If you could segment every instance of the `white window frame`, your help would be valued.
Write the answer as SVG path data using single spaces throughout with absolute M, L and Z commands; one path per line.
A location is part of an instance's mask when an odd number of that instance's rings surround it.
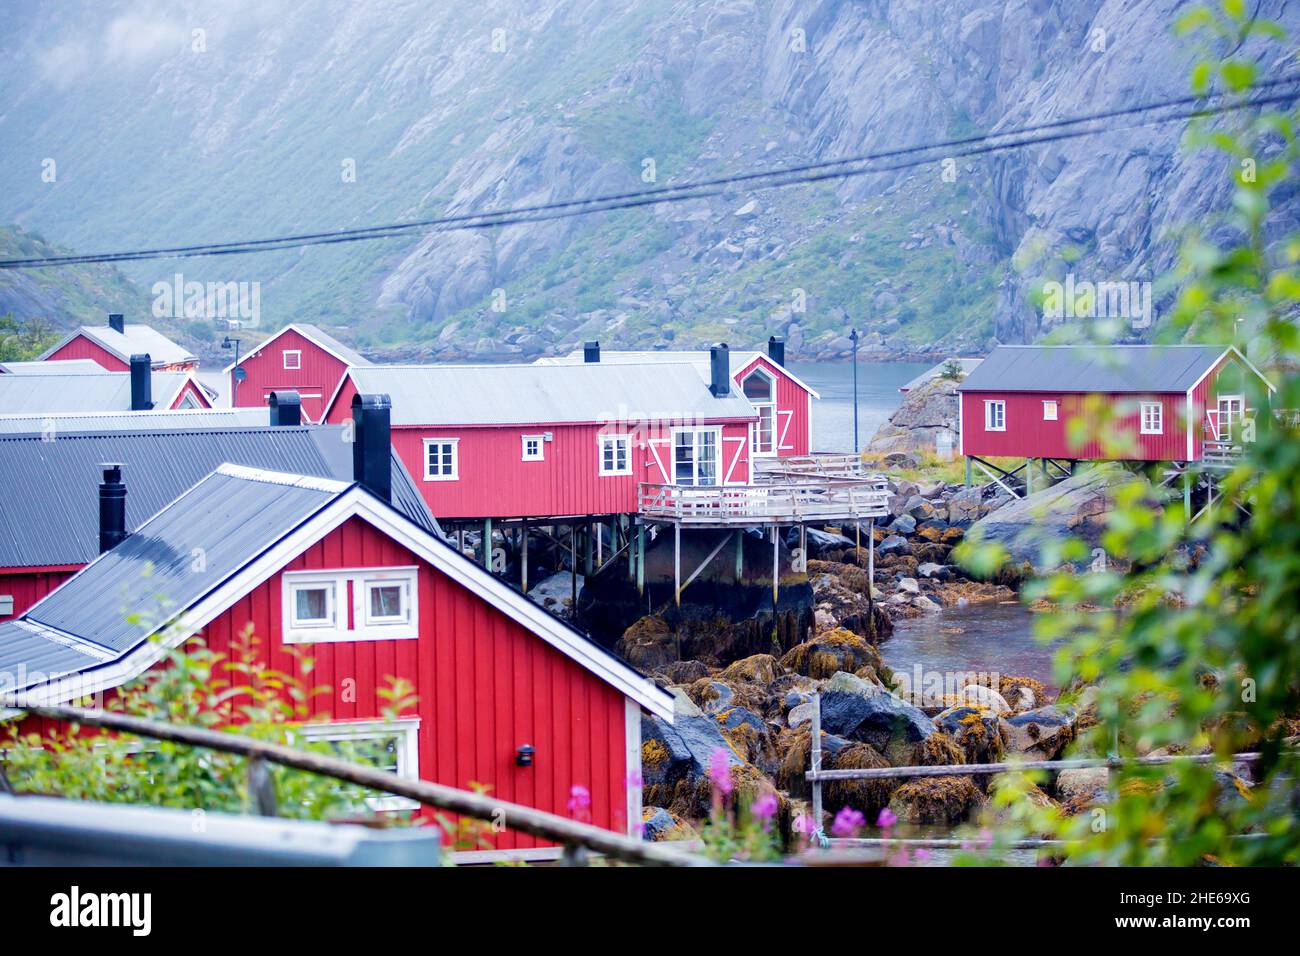
M 301 350 L 285 350 L 282 354 L 282 366 L 284 370 L 300 370 L 302 366 L 301 357 Z M 294 357 L 294 364 L 290 364 L 290 355 Z
M 1145 401 L 1140 403 L 1140 435 L 1163 435 L 1163 404 L 1158 401 Z M 1152 425 L 1148 425 L 1148 413 L 1154 410 L 1154 421 Z
M 1055 421 L 1059 420 L 1059 406 L 1057 400 L 1043 400 L 1043 421 Z
M 424 461 L 424 481 L 455 481 L 459 479 L 459 438 L 437 437 L 431 437 L 423 439 Z M 450 474 L 431 474 L 429 466 L 429 446 L 451 444 L 451 462 L 452 470 Z
M 670 444 L 668 452 L 670 479 L 670 483 L 684 487 L 721 487 L 724 483 L 724 473 L 725 463 L 723 449 L 723 430 L 719 427 L 694 427 L 674 428 L 670 430 Z M 678 436 L 685 433 L 693 434 L 692 443 L 693 450 L 699 449 L 698 435 L 711 432 L 714 436 L 715 466 L 714 483 L 706 485 L 698 481 L 699 462 L 697 453 L 693 459 L 695 478 L 690 484 L 683 484 L 677 480 L 676 456 L 675 458 Z
M 419 616 L 418 601 L 418 569 L 412 566 L 388 568 L 357 568 L 322 571 L 287 571 L 282 574 L 282 643 L 289 644 L 330 643 L 417 639 Z M 328 587 L 332 613 L 329 621 L 320 623 L 299 622 L 296 617 L 296 591 L 313 587 Z M 391 619 L 374 619 L 370 614 L 369 594 L 373 587 L 398 583 L 403 587 L 403 613 Z M 348 628 L 348 582 L 352 584 L 351 616 L 354 627 Z
M 297 730 L 306 742 L 338 742 L 397 737 L 397 776 L 404 779 L 419 780 L 419 717 L 311 723 L 301 725 Z M 389 795 L 366 798 L 366 803 L 373 811 L 395 811 L 418 809 L 420 803 L 404 797 Z
M 631 434 L 604 434 L 598 436 L 598 475 L 602 477 L 609 476 L 624 476 L 632 474 L 632 455 Z M 605 456 L 606 448 L 611 445 L 623 445 L 625 466 L 621 468 L 606 469 Z M 618 454 L 616 450 L 613 459 L 617 463 Z
M 741 392 L 744 396 L 744 384 L 751 378 L 757 376 L 765 380 L 769 387 L 770 399 L 765 402 L 746 398 L 759 414 L 761 420 L 750 425 L 750 444 L 752 457 L 773 457 L 777 455 L 779 442 L 777 404 L 777 383 L 775 377 L 762 367 L 756 367 L 743 377 L 740 384 Z M 762 417 L 766 412 L 770 421 L 770 448 L 761 448 L 758 439 Z
M 984 400 L 985 418 L 985 430 L 989 432 L 1006 432 L 1006 404 L 1005 400 Z M 995 408 L 997 409 L 1000 419 L 1000 424 L 993 425 Z
M 526 434 L 521 436 L 521 461 L 526 462 L 545 461 L 545 434 Z M 530 442 L 535 442 L 537 446 L 537 450 L 536 454 L 530 455 L 528 448 Z

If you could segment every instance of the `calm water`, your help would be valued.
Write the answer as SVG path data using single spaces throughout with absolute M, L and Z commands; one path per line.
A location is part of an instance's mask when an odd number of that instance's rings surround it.
M 897 623 L 893 635 L 880 645 L 883 660 L 893 669 L 911 675 L 918 664 L 925 671 L 948 673 L 981 672 L 1033 678 L 1053 687 L 1051 660 L 1052 649 L 1037 642 L 1032 633 L 1032 614 L 1018 602 L 1005 603 L 981 603 L 950 609 Z
M 851 363 L 822 363 L 790 362 L 789 369 L 820 394 L 820 400 L 813 403 L 813 448 L 818 451 L 853 452 L 853 367 Z M 859 362 L 858 370 L 859 447 L 866 447 L 877 429 L 899 405 L 903 397 L 897 388 L 932 367 L 934 363 L 899 362 L 895 363 Z

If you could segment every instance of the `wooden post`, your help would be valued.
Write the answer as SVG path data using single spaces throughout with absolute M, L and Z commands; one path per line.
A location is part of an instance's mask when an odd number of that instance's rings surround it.
M 645 580 L 645 523 L 638 523 L 636 530 L 636 578 L 638 594 L 644 594 Z
M 1191 476 L 1189 472 L 1184 471 L 1183 480 L 1183 499 L 1185 515 L 1185 521 L 1190 523 L 1192 515 L 1192 487 Z
M 675 522 L 673 526 L 674 528 L 674 580 L 675 602 L 676 606 L 681 607 L 680 595 L 681 591 L 680 578 L 681 544 L 681 526 L 680 522 Z
M 805 563 L 805 570 L 808 555 L 807 552 L 807 548 L 806 525 L 801 523 L 800 526 L 800 550 L 802 558 Z
M 491 550 L 492 552 L 492 518 L 484 518 L 484 525 L 481 550 L 483 566 L 490 571 L 492 570 Z
M 778 526 L 774 524 L 772 528 L 773 556 L 773 583 L 772 581 L 774 612 L 779 598 L 779 531 Z
M 1026 459 L 1025 472 L 1025 495 L 1027 497 L 1033 493 L 1033 458 Z
M 735 580 L 738 585 L 743 577 L 743 550 L 744 530 L 738 529 L 734 532 L 735 536 Z
M 812 701 L 810 767 L 814 775 L 822 770 L 821 715 L 821 693 L 814 693 Z M 822 789 L 820 780 L 814 779 L 811 788 L 811 811 L 814 829 L 813 838 L 820 840 L 823 828 Z
M 584 558 L 583 567 L 585 576 L 591 576 L 593 569 L 593 530 L 594 524 L 590 521 L 586 523 L 584 531 Z
M 868 545 L 868 577 L 869 589 L 873 587 L 875 562 L 874 521 L 874 516 L 869 521 L 868 536 L 869 540 Z
M 969 456 L 965 456 L 965 487 L 970 488 L 972 484 L 972 463 Z
M 521 577 L 521 587 L 523 592 L 527 594 L 528 588 L 528 525 L 526 519 L 522 524 L 521 530 L 520 549 Z
M 604 565 L 603 556 L 603 524 L 598 520 L 595 524 L 596 542 L 596 555 L 595 564 L 598 568 Z
M 620 517 L 620 524 L 623 528 L 623 536 L 627 546 L 627 563 L 628 578 L 630 582 L 635 581 L 636 573 L 636 552 L 630 516 Z

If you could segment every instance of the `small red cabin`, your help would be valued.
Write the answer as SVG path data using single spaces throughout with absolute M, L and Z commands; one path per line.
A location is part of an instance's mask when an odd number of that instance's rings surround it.
M 734 389 L 725 370 L 715 385 L 701 378 L 693 364 L 580 364 L 573 365 L 373 366 L 350 369 L 327 410 L 328 423 L 348 421 L 353 397 L 359 392 L 390 395 L 393 409 L 392 442 L 438 519 L 593 516 L 637 513 L 639 484 L 740 485 L 750 482 L 750 429 L 756 418 L 753 406 Z M 719 353 L 720 368 L 726 369 L 725 347 Z
M 1235 347 L 1204 345 L 1125 345 L 1117 346 L 999 346 L 959 385 L 961 453 L 969 457 L 1001 457 L 1069 460 L 1200 461 L 1207 442 L 1240 442 L 1244 423 L 1253 419 L 1256 410 L 1249 405 L 1251 392 L 1269 394 L 1275 389 Z M 1088 429 L 1081 442 L 1071 420 L 1096 420 L 1100 408 L 1110 416 L 1102 436 Z
M 106 327 L 81 326 L 40 356 L 40 360 L 92 360 L 108 371 L 129 371 L 131 355 L 146 354 L 151 356 L 152 368 L 157 371 L 191 372 L 197 370 L 199 363 L 197 357 L 153 328 L 146 325 L 126 324 L 122 314 L 109 314 Z
M 801 457 L 812 453 L 812 402 L 820 395 L 785 367 L 784 340 L 774 336 L 769 339 L 767 354 L 756 351 L 738 351 L 729 353 L 729 363 L 732 379 L 754 408 L 757 419 L 754 424 L 751 445 L 755 459 Z M 598 342 L 592 342 L 564 357 L 539 359 L 536 364 L 577 364 L 600 363 L 625 365 L 673 363 L 691 363 L 707 381 L 710 374 L 710 351 L 602 351 Z
M 308 699 L 310 717 L 297 731 L 307 740 L 372 744 L 378 765 L 393 773 L 466 789 L 483 785 L 497 798 L 633 834 L 641 823 L 640 760 L 642 708 L 672 722 L 673 698 L 639 673 L 466 558 L 390 505 L 373 479 L 386 474 L 391 456 L 385 439 L 378 450 L 359 436 L 367 451 L 354 483 L 223 465 L 16 620 L 0 624 L 0 692 L 15 706 L 105 694 L 157 664 L 168 650 L 201 633 L 209 649 L 229 654 L 244 634 L 254 633 L 256 663 L 287 673 L 298 673 L 290 650 L 308 649 L 315 662 L 310 682 L 327 690 Z M 478 858 L 554 856 L 557 849 L 506 828 Z M 383 693 L 396 678 L 408 682 L 415 698 L 394 716 Z M 399 798 L 374 797 L 366 802 L 378 812 L 408 809 Z M 195 553 L 205 555 L 203 574 L 193 572 Z M 123 477 L 108 467 L 105 488 Z M 29 718 L 24 732 L 49 729 Z
M 234 379 L 235 367 L 234 363 L 223 370 L 231 377 L 230 392 L 235 407 L 264 407 L 272 391 L 297 391 L 301 399 L 303 416 L 310 422 L 322 422 L 327 403 L 349 368 L 370 366 L 369 360 L 314 325 L 290 324 L 239 359 L 239 367 L 247 377 L 237 384 Z

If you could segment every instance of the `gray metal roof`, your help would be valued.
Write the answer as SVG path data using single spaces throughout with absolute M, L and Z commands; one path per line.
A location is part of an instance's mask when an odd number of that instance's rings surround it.
M 69 642 L 61 642 L 39 628 L 19 621 L 0 622 L 0 694 L 41 680 L 54 678 L 64 674 L 77 672 L 102 662 L 102 659 L 74 646 Z
M 45 359 L 78 335 L 85 335 L 123 361 L 128 362 L 132 354 L 149 354 L 154 368 L 163 365 L 195 361 L 196 357 L 190 352 L 150 326 L 137 324 L 127 324 L 122 334 L 107 326 L 82 326 L 74 330 L 40 357 Z
M 223 463 L 349 481 L 352 475 L 352 445 L 345 440 L 344 426 L 277 427 L 73 433 L 55 430 L 52 441 L 42 435 L 0 436 L 0 568 L 82 565 L 98 555 L 98 489 L 104 461 L 122 463 L 127 492 L 127 526 L 134 529 Z M 441 532 L 407 470 L 394 451 L 392 491 L 394 506 L 416 524 L 440 536 Z
M 120 656 L 133 648 L 332 500 L 349 486 L 341 482 L 260 471 L 264 478 L 232 473 L 228 465 L 201 481 L 80 572 L 70 584 L 56 590 L 31 609 L 22 620 L 59 629 Z M 203 556 L 201 570 L 196 570 L 196 555 Z
M 711 353 L 707 350 L 602 350 L 599 363 L 586 363 L 584 350 L 578 349 L 565 355 L 539 358 L 533 364 L 546 365 L 612 364 L 626 365 L 647 364 L 677 364 L 686 363 L 692 365 L 706 382 L 711 381 Z M 729 349 L 729 369 L 733 376 L 743 368 L 759 357 L 772 361 L 765 351 L 753 350 Z M 785 374 L 816 397 L 818 393 L 791 373 L 788 368 L 784 368 Z
M 55 371 L 45 374 L 0 375 L 0 415 L 51 413 L 111 411 L 129 411 L 131 406 L 131 388 L 130 373 L 101 371 L 97 374 Z M 156 406 L 166 406 L 173 401 L 183 386 L 192 376 L 185 372 L 152 372 L 151 377 L 152 398 Z
M 28 415 L 0 415 L 0 434 L 23 434 L 65 432 L 167 430 L 188 430 L 208 428 L 263 427 L 269 424 L 269 409 L 256 407 L 124 412 L 56 413 Z
M 958 387 L 959 391 L 1037 392 L 1131 392 L 1142 393 L 1185 392 L 1216 363 L 1228 347 L 1223 345 L 1129 345 L 1107 346 L 1082 345 L 1078 346 L 999 346 Z
M 951 358 L 943 361 L 912 379 L 899 388 L 899 392 L 907 392 L 943 375 L 950 363 L 955 363 L 965 376 L 969 376 L 984 360 L 980 358 Z
M 14 374 L 50 374 L 56 372 L 67 374 L 99 374 L 106 371 L 103 366 L 91 359 L 73 359 L 71 360 L 49 360 L 17 361 L 0 364 L 0 372 Z
M 353 348 L 343 343 L 316 325 L 305 323 L 294 323 L 291 327 L 295 328 L 308 337 L 316 341 L 350 365 L 364 366 L 373 364 L 366 358 Z
M 688 363 L 642 364 L 592 364 L 516 365 L 376 365 L 351 369 L 349 373 L 359 393 L 387 393 L 392 400 L 392 425 L 526 425 L 616 421 L 710 420 L 729 418 L 751 419 L 757 416 L 749 402 L 735 390 L 721 398 L 714 397 L 695 367 Z

